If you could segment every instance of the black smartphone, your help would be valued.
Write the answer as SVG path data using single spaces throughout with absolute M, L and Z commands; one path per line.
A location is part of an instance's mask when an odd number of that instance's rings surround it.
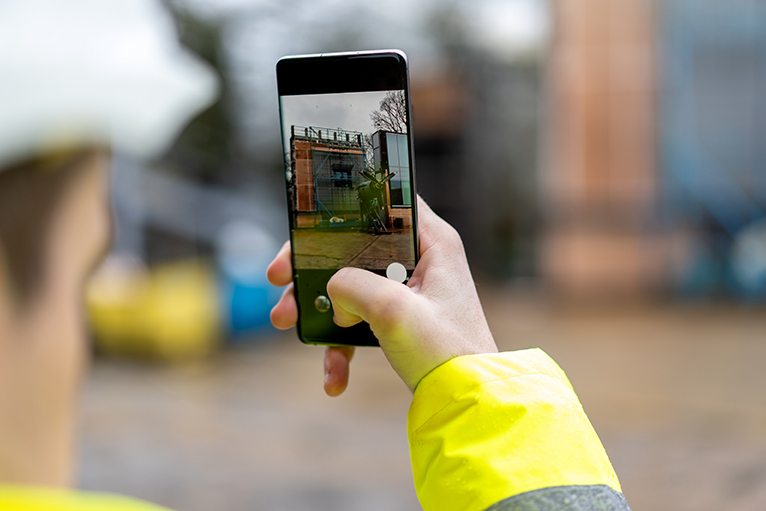
M 334 324 L 332 305 L 327 295 L 326 282 L 342 267 L 358 267 L 404 283 L 410 278 L 418 259 L 416 192 L 413 156 L 408 66 L 405 54 L 397 50 L 375 51 L 290 56 L 279 59 L 276 68 L 284 158 L 294 286 L 299 315 L 297 328 L 300 339 L 309 344 L 372 346 L 380 345 L 367 324 L 361 323 L 350 328 L 341 328 Z

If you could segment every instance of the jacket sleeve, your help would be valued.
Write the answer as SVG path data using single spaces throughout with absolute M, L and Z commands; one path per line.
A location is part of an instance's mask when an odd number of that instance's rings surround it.
M 478 511 L 525 510 L 629 511 L 617 478 L 602 445 L 564 373 L 552 359 L 539 349 L 504 353 L 458 357 L 437 368 L 423 379 L 416 390 L 408 417 L 408 431 L 415 488 L 424 511 Z

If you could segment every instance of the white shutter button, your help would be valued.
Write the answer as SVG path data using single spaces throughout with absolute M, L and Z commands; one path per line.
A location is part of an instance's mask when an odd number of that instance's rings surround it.
M 386 273 L 387 278 L 401 283 L 405 282 L 407 279 L 407 271 L 405 267 L 401 263 L 395 262 L 390 264 L 387 268 Z

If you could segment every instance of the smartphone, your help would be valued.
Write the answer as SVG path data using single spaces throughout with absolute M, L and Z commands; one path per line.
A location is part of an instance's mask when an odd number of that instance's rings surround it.
M 407 57 L 399 50 L 358 52 L 290 56 L 279 59 L 276 69 L 284 158 L 294 286 L 299 315 L 297 330 L 301 340 L 308 344 L 371 346 L 380 345 L 367 324 L 361 323 L 349 328 L 339 328 L 333 321 L 333 309 L 327 293 L 327 283 L 336 271 L 344 267 L 358 267 L 404 283 L 411 277 L 419 256 L 417 233 L 416 190 L 412 143 L 411 114 Z

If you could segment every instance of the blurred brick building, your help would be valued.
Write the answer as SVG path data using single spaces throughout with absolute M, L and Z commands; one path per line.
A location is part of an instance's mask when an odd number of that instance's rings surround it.
M 551 2 L 553 28 L 547 72 L 548 95 L 541 181 L 544 233 L 539 254 L 541 274 L 556 294 L 572 298 L 639 297 L 653 294 L 663 286 L 666 269 L 666 242 L 653 231 L 659 203 L 657 162 L 655 50 L 656 32 L 656 4 L 651 0 L 567 0 Z

